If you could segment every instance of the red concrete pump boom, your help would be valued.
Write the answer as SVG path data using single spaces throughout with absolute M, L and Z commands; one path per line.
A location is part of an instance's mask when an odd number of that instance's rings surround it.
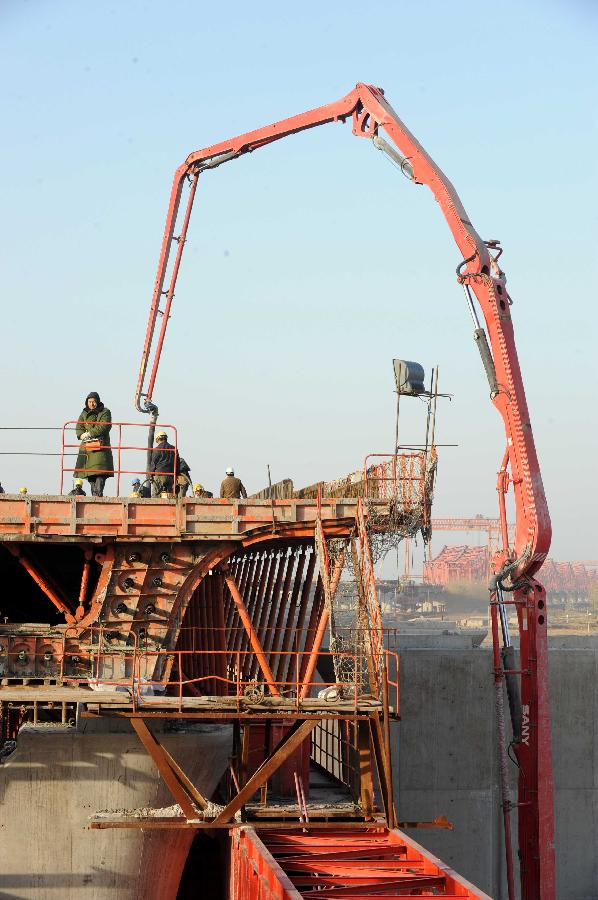
M 503 419 L 507 441 L 497 481 L 503 547 L 492 560 L 496 575 L 491 588 L 498 711 L 502 706 L 503 683 L 507 682 L 513 722 L 513 746 L 520 767 L 518 803 L 510 804 L 506 773 L 506 752 L 502 754 L 501 771 L 506 838 L 509 896 L 514 896 L 510 843 L 510 810 L 517 806 L 522 900 L 554 898 L 553 803 L 547 677 L 547 629 L 544 590 L 533 578 L 550 549 L 551 526 L 516 349 L 505 275 L 498 263 L 502 250 L 497 240 L 483 240 L 475 230 L 453 186 L 392 109 L 380 88 L 359 83 L 354 90 L 338 101 L 227 140 L 191 154 L 175 172 L 135 394 L 135 407 L 142 412 L 154 412 L 153 396 L 156 376 L 200 174 L 284 137 L 326 123 L 352 118 L 354 136 L 369 138 L 396 161 L 410 181 L 428 186 L 437 200 L 463 258 L 457 269 L 458 280 L 463 286 L 475 328 L 474 335 L 490 386 L 490 398 Z M 520 669 L 514 667 L 505 603 L 512 603 L 517 609 L 520 635 Z M 510 549 L 504 496 L 512 483 L 515 507 L 515 539 Z M 190 190 L 179 234 L 174 236 L 183 188 L 188 181 Z M 176 251 L 165 289 L 169 259 L 174 243 Z M 386 131 L 399 153 L 382 138 L 380 132 Z M 502 649 L 498 642 L 498 620 L 502 626 Z M 484 318 L 485 330 L 480 323 L 475 300 Z M 503 591 L 512 592 L 513 600 L 505 601 Z M 156 327 L 160 318 L 160 327 L 155 341 Z M 503 583 L 510 576 L 511 586 Z

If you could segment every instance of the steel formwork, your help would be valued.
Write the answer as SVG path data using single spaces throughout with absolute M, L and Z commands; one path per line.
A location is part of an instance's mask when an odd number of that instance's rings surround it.
M 351 831 L 340 828 L 324 833 L 290 832 L 282 830 L 260 833 L 250 828 L 236 830 L 231 834 L 232 848 L 229 896 L 232 900 L 299 900 L 310 897 L 361 900 L 373 897 L 397 898 L 409 895 L 423 897 L 441 896 L 447 900 L 466 898 L 473 900 L 492 900 L 400 831 L 377 827 Z

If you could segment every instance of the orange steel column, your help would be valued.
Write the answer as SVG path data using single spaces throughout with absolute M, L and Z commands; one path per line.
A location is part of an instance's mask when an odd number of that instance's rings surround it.
M 323 639 L 329 620 L 329 609 L 325 603 L 320 619 L 305 673 L 302 687 L 299 695 L 300 699 L 304 699 L 309 693 L 311 688 L 311 681 L 315 670 L 318 657 Z M 338 585 L 344 562 L 345 553 L 343 549 L 336 561 L 330 584 L 330 600 L 334 598 Z
M 275 680 L 252 623 L 243 600 L 239 591 L 234 577 L 226 570 L 222 573 L 236 607 L 240 618 L 247 633 L 253 650 L 255 654 L 264 677 L 270 689 L 273 696 L 280 696 L 280 693 L 275 683 Z
M 86 600 L 89 577 L 92 554 L 92 550 L 85 550 L 85 559 L 83 568 L 80 588 L 78 605 L 76 611 L 76 619 L 79 620 L 84 616 L 85 612 L 84 605 Z
M 76 620 L 71 611 L 38 571 L 34 565 L 29 560 L 20 550 L 7 544 L 9 551 L 15 556 L 31 577 L 59 611 L 63 613 L 68 624 L 74 624 Z

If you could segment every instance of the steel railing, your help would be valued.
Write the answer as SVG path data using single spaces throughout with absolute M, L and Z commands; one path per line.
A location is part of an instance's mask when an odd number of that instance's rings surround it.
M 63 424 L 61 431 L 60 474 L 60 493 L 63 493 L 65 473 L 81 472 L 85 478 L 89 475 L 108 475 L 116 477 L 116 494 L 120 496 L 121 475 L 134 475 L 142 477 L 142 481 L 148 481 L 155 473 L 147 469 L 147 452 L 154 447 L 149 447 L 147 441 L 143 446 L 136 443 L 123 443 L 123 428 L 154 429 L 155 433 L 166 431 L 168 435 L 172 435 L 172 448 L 165 448 L 166 452 L 172 453 L 173 459 L 172 473 L 169 471 L 158 474 L 168 477 L 173 477 L 173 491 L 176 483 L 178 464 L 178 434 L 176 426 L 168 424 L 129 422 L 114 422 L 69 420 Z M 111 469 L 65 467 L 65 457 L 73 455 L 72 450 L 85 448 L 85 442 L 68 443 L 68 433 L 75 430 L 78 425 L 95 425 L 108 425 L 118 430 L 116 444 L 111 441 L 100 444 L 96 451 L 109 450 L 116 454 L 116 465 Z M 122 453 L 143 452 L 146 456 L 143 465 L 135 468 L 122 468 Z
M 270 696 L 272 683 L 263 677 L 252 675 L 246 663 L 255 657 L 251 649 L 203 649 L 149 650 L 135 632 L 130 632 L 128 646 L 110 647 L 111 623 L 90 629 L 90 642 L 84 647 L 74 646 L 76 630 L 69 627 L 61 636 L 19 635 L 0 634 L 0 669 L 3 678 L 55 681 L 65 684 L 87 684 L 105 690 L 126 689 L 135 708 L 146 694 L 168 690 L 169 696 L 179 698 L 178 709 L 183 710 L 183 698 L 190 696 L 219 696 L 234 700 L 238 710 L 249 698 L 258 703 Z M 319 692 L 335 689 L 323 703 L 333 708 L 337 703 L 351 704 L 355 710 L 365 702 L 375 702 L 368 683 L 362 683 L 363 655 L 361 651 L 339 653 L 324 649 L 319 655 L 324 658 L 342 660 L 344 672 L 354 672 L 354 677 L 341 680 L 309 680 L 308 687 Z M 284 656 L 291 661 L 290 672 L 273 682 L 283 702 L 299 712 L 302 703 L 301 694 L 305 684 L 301 672 L 311 650 L 279 651 L 269 654 L 274 659 Z M 399 710 L 399 657 L 397 651 L 384 649 L 383 664 L 388 674 L 389 704 L 397 715 Z M 203 672 L 193 677 L 186 676 L 187 660 L 202 660 Z M 207 686 L 215 692 L 208 695 L 201 689 Z

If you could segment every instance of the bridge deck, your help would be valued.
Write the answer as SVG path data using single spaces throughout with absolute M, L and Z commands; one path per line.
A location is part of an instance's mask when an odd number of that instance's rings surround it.
M 246 539 L 270 529 L 286 536 L 305 536 L 312 534 L 318 510 L 317 499 L 262 500 L 254 499 L 232 500 L 187 498 L 180 500 L 128 498 L 93 498 L 41 495 L 6 495 L 0 495 L 0 541 L 41 541 L 60 538 L 65 541 L 101 541 L 107 538 L 146 540 L 205 540 L 216 541 Z M 321 514 L 324 526 L 339 536 L 348 534 L 354 522 L 357 498 L 321 500 Z M 373 501 L 383 510 L 388 504 L 384 501 Z

